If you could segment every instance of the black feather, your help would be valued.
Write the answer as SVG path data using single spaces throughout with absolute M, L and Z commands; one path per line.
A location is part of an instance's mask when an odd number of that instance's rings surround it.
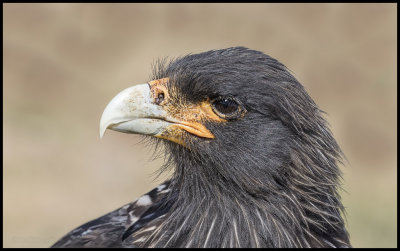
M 160 247 L 351 247 L 343 218 L 344 209 L 339 196 L 341 173 L 338 167 L 343 155 L 331 132 L 321 111 L 299 82 L 293 77 L 283 64 L 263 53 L 242 47 L 235 47 L 185 56 L 172 61 L 162 60 L 156 64 L 153 79 L 169 77 L 170 81 L 168 88 L 178 107 L 181 103 L 192 104 L 218 97 L 232 97 L 240 103 L 247 112 L 244 116 L 225 123 L 205 122 L 207 127 L 216 137 L 212 140 L 188 136 L 187 147 L 163 140 L 168 158 L 160 172 L 172 169 L 173 173 L 167 192 L 158 195 L 158 202 L 147 208 L 138 221 L 103 226 L 105 230 L 118 229 L 119 244 L 115 237 L 106 245 L 93 237 L 91 246 Z M 68 241 L 62 241 L 54 246 L 69 246 Z M 97 222 L 84 225 L 80 233 Z M 106 215 L 100 222 L 111 220 Z M 70 234 L 69 238 L 78 238 L 76 234 Z M 118 217 L 127 217 L 125 212 Z M 119 231 L 123 224 L 125 231 Z

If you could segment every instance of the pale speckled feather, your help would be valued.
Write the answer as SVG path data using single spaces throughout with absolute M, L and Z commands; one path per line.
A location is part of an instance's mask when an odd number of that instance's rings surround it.
M 84 224 L 68 233 L 53 245 L 52 248 L 79 247 L 124 247 L 124 243 L 122 241 L 122 237 L 127 229 L 138 221 L 146 211 L 149 208 L 156 202 L 161 200 L 165 195 L 168 190 L 169 180 L 156 188 L 145 194 L 133 202 L 125 205 L 124 206 L 96 219 Z M 150 233 L 153 226 L 146 226 Z M 134 247 L 136 243 L 132 242 L 128 245 Z M 151 198 L 151 203 L 148 199 Z M 142 232 L 146 231 L 144 228 Z M 143 203 L 137 203 L 138 201 Z M 140 236 L 137 241 L 139 241 Z

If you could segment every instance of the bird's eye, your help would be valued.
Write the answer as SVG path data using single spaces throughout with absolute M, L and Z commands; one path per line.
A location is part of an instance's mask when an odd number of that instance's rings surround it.
M 217 115 L 221 117 L 229 120 L 231 119 L 235 119 L 239 118 L 241 114 L 242 114 L 244 109 L 241 106 L 234 98 L 230 97 L 220 97 L 218 98 L 213 100 L 212 102 L 212 106 L 214 111 Z

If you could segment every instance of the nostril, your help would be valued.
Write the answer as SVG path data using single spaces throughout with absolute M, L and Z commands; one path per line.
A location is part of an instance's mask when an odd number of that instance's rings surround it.
M 156 104 L 160 104 L 164 99 L 165 96 L 163 92 L 159 92 L 161 93 L 158 93 L 157 98 L 155 100 Z

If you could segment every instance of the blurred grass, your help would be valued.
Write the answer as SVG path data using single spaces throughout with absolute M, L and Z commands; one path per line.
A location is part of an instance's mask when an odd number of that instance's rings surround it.
M 176 57 L 189 53 L 240 45 L 263 51 L 284 63 L 303 84 L 320 107 L 328 113 L 327 119 L 348 160 L 344 168 L 344 184 L 343 201 L 347 209 L 347 223 L 353 247 L 397 247 L 397 130 L 396 96 L 397 69 L 396 4 L 12 4 L 3 4 L 3 119 L 3 166 L 3 247 L 47 247 L 76 226 L 110 211 L 134 199 L 158 184 L 163 179 L 153 180 L 151 174 L 162 163 L 162 159 L 152 160 L 151 146 L 143 146 L 140 136 L 108 132 L 100 142 L 98 135 L 99 118 L 106 104 L 120 90 L 133 84 L 147 81 L 151 71 L 151 64 L 156 58 L 166 56 Z

